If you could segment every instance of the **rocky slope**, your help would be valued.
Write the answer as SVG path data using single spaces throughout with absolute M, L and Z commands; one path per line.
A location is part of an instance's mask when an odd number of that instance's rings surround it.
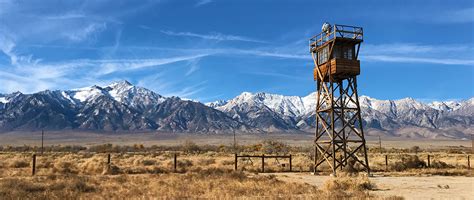
M 147 89 L 135 86 L 126 81 L 120 81 L 104 87 L 96 86 L 65 91 L 44 91 L 33 94 L 25 94 L 17 93 L 0 96 L 0 131 L 48 129 L 53 130 L 75 129 L 113 131 L 152 131 L 214 133 L 219 132 L 247 131 L 247 126 L 232 119 L 222 112 L 196 102 L 182 100 L 177 97 L 166 98 Z
M 23 94 L 19 92 L 10 94 L 0 94 L 0 131 L 51 129 L 49 130 L 136 131 L 187 132 L 191 133 L 268 132 L 313 132 L 315 124 L 315 104 L 316 94 L 312 93 L 304 97 L 262 93 L 254 93 L 245 92 L 230 100 L 223 100 L 204 104 L 194 101 L 184 100 L 177 97 L 164 97 L 148 89 L 135 86 L 126 81 L 119 81 L 104 87 L 94 86 L 64 91 L 44 91 L 32 94 Z M 423 103 L 411 98 L 396 100 L 380 100 L 361 95 L 360 100 L 364 125 L 367 135 L 388 135 L 398 137 L 425 138 L 469 138 L 474 130 L 474 98 L 463 101 L 454 101 Z
M 359 99 L 361 105 L 363 122 L 368 134 L 380 134 L 407 137 L 450 138 L 468 138 L 474 127 L 474 98 L 464 101 L 460 101 L 434 102 L 427 104 L 408 98 L 397 100 L 379 100 L 362 95 Z M 217 105 L 213 103 L 208 105 L 226 113 L 231 117 L 244 123 L 253 123 L 260 129 L 274 131 L 277 129 L 280 131 L 302 131 L 313 132 L 315 123 L 315 108 L 316 94 L 314 93 L 304 97 L 292 96 L 286 96 L 274 94 L 260 93 L 253 94 L 245 92 L 240 95 L 222 104 Z M 262 115 L 266 116 L 264 120 L 260 119 Z

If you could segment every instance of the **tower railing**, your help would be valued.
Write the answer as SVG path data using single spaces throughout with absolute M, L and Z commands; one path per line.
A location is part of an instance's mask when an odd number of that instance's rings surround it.
M 331 27 L 331 31 L 329 33 L 323 32 L 320 33 L 310 38 L 309 43 L 310 51 L 314 51 L 314 49 L 323 45 L 327 42 L 332 40 L 336 38 L 344 38 L 358 40 L 363 40 L 363 29 L 364 28 L 360 27 L 345 25 L 340 25 L 336 24 Z

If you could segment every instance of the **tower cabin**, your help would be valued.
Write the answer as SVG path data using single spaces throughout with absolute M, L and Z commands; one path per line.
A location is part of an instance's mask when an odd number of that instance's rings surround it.
M 322 32 L 309 39 L 309 49 L 312 55 L 315 64 L 314 73 L 314 80 L 325 82 L 338 82 L 348 78 L 356 76 L 360 74 L 360 62 L 358 59 L 360 45 L 363 41 L 363 31 L 362 27 L 349 26 L 343 25 L 331 25 L 327 23 L 324 23 Z

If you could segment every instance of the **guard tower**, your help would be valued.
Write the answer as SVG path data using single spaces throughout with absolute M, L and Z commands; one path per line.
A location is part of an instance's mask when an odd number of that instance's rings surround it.
M 331 25 L 328 23 L 323 23 L 322 32 L 309 39 L 309 49 L 315 64 L 314 71 L 314 79 L 317 83 L 316 125 L 315 138 L 315 163 L 314 172 L 317 173 L 317 167 L 326 162 L 332 170 L 334 175 L 336 175 L 336 170 L 356 165 L 370 173 L 367 154 L 366 144 L 362 124 L 361 114 L 357 90 L 357 77 L 360 73 L 360 62 L 358 59 L 360 45 L 363 41 L 363 29 L 360 27 L 340 25 Z

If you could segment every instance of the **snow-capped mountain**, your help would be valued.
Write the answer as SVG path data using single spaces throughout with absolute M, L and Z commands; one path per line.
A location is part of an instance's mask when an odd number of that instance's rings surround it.
M 210 107 L 214 108 L 227 104 L 227 100 L 217 100 L 217 101 L 205 103 L 205 105 Z
M 164 97 L 146 88 L 135 86 L 126 81 L 120 81 L 104 86 L 94 86 L 70 90 L 44 91 L 32 94 L 23 94 L 19 92 L 8 94 L 0 94 L 0 131 L 49 129 L 54 130 L 146 131 L 179 132 L 197 133 L 260 132 L 313 132 L 315 126 L 316 92 L 303 97 L 263 93 L 254 93 L 244 92 L 232 99 L 213 102 L 203 104 L 196 101 L 181 99 L 177 97 Z M 474 131 L 474 98 L 463 101 L 453 101 L 424 103 L 411 98 L 406 98 L 398 100 L 380 100 L 361 95 L 359 99 L 362 112 L 363 123 L 367 135 L 373 135 L 384 134 L 392 136 L 433 138 L 468 138 Z
M 314 110 L 315 106 L 316 93 L 313 93 L 305 97 L 293 96 L 287 96 L 275 94 L 270 94 L 261 92 L 253 94 L 248 92 L 244 92 L 233 99 L 226 101 L 222 100 L 210 103 L 207 103 L 208 106 L 216 108 L 220 110 L 230 110 L 234 107 L 244 104 L 252 104 L 258 106 L 265 106 L 272 110 L 272 111 L 285 116 L 298 116 L 306 114 Z
M 203 132 L 207 133 L 241 131 L 247 131 L 247 126 L 230 118 L 226 114 L 197 102 L 182 100 L 176 97 L 167 98 L 145 88 L 134 86 L 126 81 L 120 81 L 103 87 L 95 86 L 64 91 L 44 91 L 32 94 L 15 93 L 1 96 L 2 100 L 0 107 L 0 131 L 23 130 L 50 129 L 56 130 L 71 129 L 117 131 L 154 131 L 177 132 Z
M 463 105 L 459 102 L 455 101 L 447 101 L 443 102 L 437 101 L 435 101 L 430 103 L 427 105 L 434 109 L 442 111 L 453 111 L 458 109 Z
M 403 129 L 410 127 L 412 132 L 417 128 L 424 134 L 415 133 L 408 133 L 402 132 L 403 136 L 412 137 L 416 136 L 423 137 L 464 138 L 473 129 L 474 123 L 474 98 L 464 101 L 459 101 L 435 102 L 426 104 L 418 101 L 412 98 L 407 98 L 396 100 L 380 100 L 365 96 L 361 96 L 359 99 L 362 110 L 362 117 L 366 129 L 372 129 L 396 136 Z M 244 92 L 233 99 L 229 100 L 224 104 L 207 104 L 226 113 L 231 117 L 239 121 L 254 125 L 264 130 L 293 131 L 314 131 L 315 122 L 315 112 L 316 92 L 304 97 L 292 96 L 286 96 L 274 94 L 262 93 L 253 93 Z M 443 132 L 439 134 L 426 134 L 429 132 Z M 261 116 L 265 116 L 263 120 Z

